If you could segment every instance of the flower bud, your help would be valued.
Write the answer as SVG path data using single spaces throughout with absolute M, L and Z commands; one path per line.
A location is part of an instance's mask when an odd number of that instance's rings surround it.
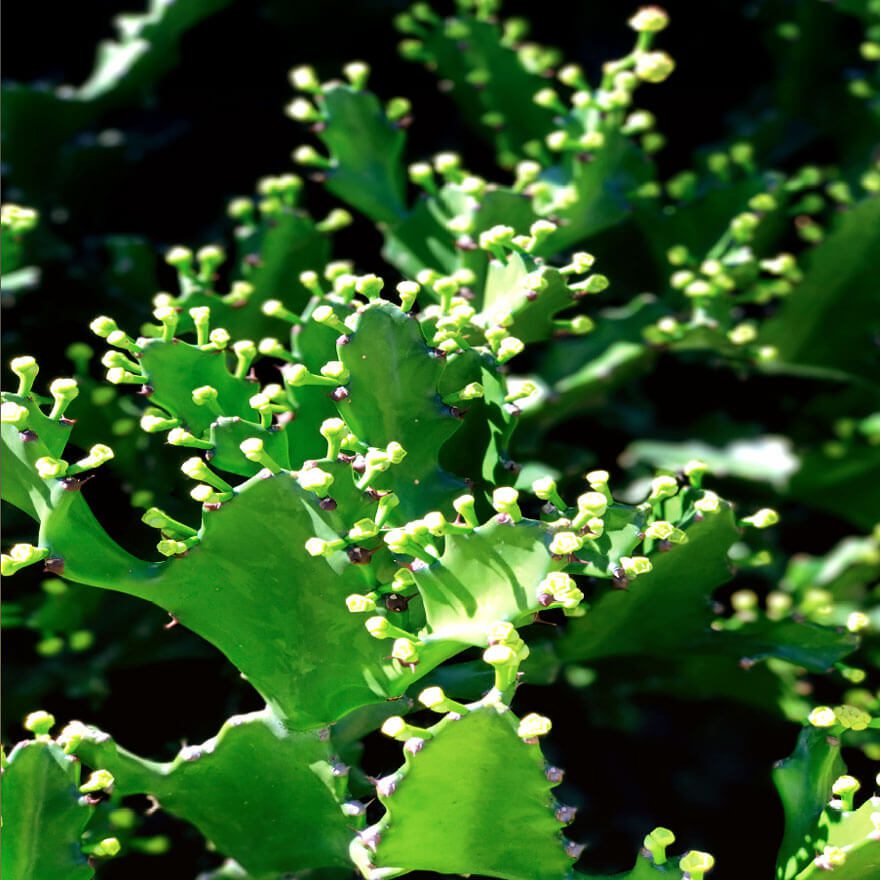
M 550 543 L 549 548 L 550 553 L 555 556 L 568 556 L 573 554 L 580 550 L 583 545 L 583 541 L 575 532 L 563 531 L 554 535 Z
M 640 79 L 652 83 L 660 83 L 669 77 L 675 68 L 675 62 L 667 53 L 659 51 L 641 53 L 637 56 L 635 72 Z
M 518 736 L 528 742 L 535 742 L 538 737 L 548 734 L 552 728 L 552 722 L 547 718 L 536 713 L 530 713 L 520 720 L 517 731 Z
M 661 31 L 666 28 L 669 22 L 669 17 L 666 11 L 657 6 L 642 7 L 630 18 L 628 23 L 631 28 L 637 32 L 642 33 L 652 33 Z
M 25 719 L 23 725 L 25 729 L 39 736 L 43 736 L 48 735 L 51 729 L 55 724 L 55 719 L 53 715 L 43 710 L 38 710 L 29 714 Z
M 113 785 L 115 780 L 112 774 L 105 769 L 98 769 L 91 773 L 91 774 L 84 784 L 80 785 L 79 789 L 80 793 L 92 793 L 105 790 L 109 790 Z

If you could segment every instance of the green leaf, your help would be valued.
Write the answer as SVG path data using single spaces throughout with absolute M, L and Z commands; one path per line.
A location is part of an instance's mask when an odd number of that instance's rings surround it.
M 527 70 L 520 61 L 515 50 L 501 42 L 501 34 L 497 22 L 481 21 L 471 16 L 459 15 L 453 21 L 457 27 L 454 36 L 447 21 L 423 33 L 425 50 L 431 57 L 431 68 L 439 78 L 452 84 L 451 95 L 470 124 L 484 134 L 488 131 L 482 119 L 487 112 L 500 113 L 504 120 L 503 128 L 491 134 L 499 154 L 521 155 L 523 146 L 527 141 L 542 140 L 553 127 L 553 111 L 535 104 L 531 99 L 547 83 L 542 77 Z M 467 78 L 476 71 L 485 72 L 486 80 L 478 88 Z
M 785 813 L 785 830 L 777 861 L 776 880 L 787 880 L 799 876 L 804 867 L 810 863 L 816 852 L 821 852 L 826 836 L 817 824 L 831 796 L 831 788 L 834 781 L 846 771 L 840 755 L 840 740 L 831 736 L 828 730 L 807 726 L 801 731 L 794 753 L 777 765 L 773 772 L 773 779 Z
M 37 520 L 44 514 L 49 499 L 49 486 L 36 475 L 34 464 L 37 459 L 45 456 L 57 458 L 62 455 L 71 432 L 72 425 L 61 421 L 51 420 L 45 415 L 33 395 L 26 397 L 4 392 L 1 400 L 26 407 L 28 411 L 27 429 L 30 433 L 23 435 L 11 424 L 3 424 L 0 428 L 2 447 L 0 478 L 3 485 L 3 499 Z
M 653 570 L 634 579 L 625 590 L 604 586 L 590 599 L 591 609 L 583 618 L 572 621 L 557 648 L 562 659 L 567 661 L 631 655 L 662 656 L 686 651 L 693 654 L 718 653 L 756 660 L 774 656 L 822 672 L 855 649 L 858 640 L 833 628 L 804 624 L 790 619 L 778 621 L 763 620 L 735 628 L 713 627 L 712 592 L 732 577 L 727 551 L 738 538 L 735 520 L 729 506 L 720 511 L 690 523 L 685 530 L 689 541 L 666 552 L 652 554 Z
M 88 80 L 76 90 L 75 97 L 84 102 L 99 100 L 116 103 L 127 98 L 131 92 L 142 88 L 177 62 L 178 42 L 190 27 L 228 5 L 229 0 L 153 0 L 145 14 L 126 14 L 116 18 L 119 42 L 105 41 L 99 45 L 95 66 Z
M 387 813 L 379 823 L 363 833 L 352 846 L 352 855 L 366 878 L 391 878 L 417 869 L 450 874 L 473 874 L 517 880 L 561 880 L 570 876 L 572 862 L 564 850 L 560 823 L 554 816 L 555 804 L 550 792 L 555 784 L 547 779 L 543 755 L 538 745 L 525 743 L 516 733 L 518 719 L 505 706 L 481 705 L 460 718 L 448 716 L 430 729 L 430 737 L 416 754 L 407 749 L 404 766 L 393 776 L 398 782 L 391 796 L 379 794 Z M 372 841 L 378 842 L 374 852 L 370 850 Z M 498 833 L 505 828 L 516 833 Z
M 371 485 L 378 489 L 393 489 L 401 499 L 400 512 L 404 518 L 412 518 L 432 509 L 449 508 L 452 498 L 466 490 L 464 482 L 438 467 L 439 450 L 461 425 L 440 400 L 438 388 L 444 369 L 444 361 L 429 349 L 416 319 L 387 302 L 374 302 L 362 310 L 356 329 L 346 343 L 338 346 L 338 357 L 351 374 L 346 386 L 350 396 L 338 403 L 339 413 L 357 437 L 370 446 L 384 448 L 391 440 L 400 443 L 407 453 L 403 461 L 376 478 Z
M 228 354 L 223 351 L 204 351 L 194 345 L 178 340 L 167 342 L 157 339 L 143 340 L 143 353 L 138 362 L 146 376 L 144 384 L 153 389 L 150 401 L 180 419 L 188 430 L 198 437 L 207 431 L 217 417 L 208 406 L 196 404 L 192 398 L 192 390 L 202 386 L 212 386 L 218 391 L 218 403 L 226 417 L 238 417 L 245 420 L 253 420 L 256 414 L 247 401 L 259 390 L 257 383 L 237 378 L 229 371 Z
M 2 772 L 2 795 L 4 828 L 2 854 L 2 874 L 15 880 L 88 880 L 93 877 L 93 871 L 80 849 L 80 839 L 92 813 L 91 807 L 81 802 L 78 789 L 81 766 L 52 742 L 38 740 L 22 742 L 13 749 Z
M 547 548 L 549 537 L 545 525 L 534 521 L 523 521 L 517 524 L 501 523 L 494 519 L 469 534 L 447 536 L 444 553 L 437 562 L 413 572 L 425 609 L 429 638 L 486 646 L 486 627 L 500 621 L 519 622 L 538 611 L 537 585 L 551 569 L 557 568 Z
M 775 317 L 766 323 L 761 334 L 761 343 L 776 346 L 781 362 L 835 368 L 876 383 L 877 377 L 873 338 L 880 328 L 880 302 L 876 295 L 876 255 L 880 248 L 880 198 L 869 197 L 840 215 L 831 232 L 811 253 L 804 268 L 804 279 L 786 299 Z M 850 320 L 852 315 L 859 315 L 858 320 Z
M 332 83 L 325 88 L 318 100 L 325 115 L 319 137 L 330 153 L 334 165 L 327 173 L 327 189 L 375 221 L 393 223 L 406 212 L 405 187 L 402 159 L 405 137 L 404 132 L 388 120 L 376 96 L 369 92 L 356 90 L 340 83 Z
M 321 732 L 291 732 L 268 710 L 230 718 L 215 737 L 198 746 L 186 746 L 172 762 L 161 763 L 145 760 L 118 746 L 109 736 L 91 727 L 75 752 L 88 765 L 109 770 L 114 776 L 116 790 L 124 795 L 149 794 L 156 798 L 166 811 L 195 825 L 206 839 L 256 877 L 348 864 L 349 822 L 340 809 L 348 788 L 345 775 L 334 775 L 332 748 L 328 737 Z

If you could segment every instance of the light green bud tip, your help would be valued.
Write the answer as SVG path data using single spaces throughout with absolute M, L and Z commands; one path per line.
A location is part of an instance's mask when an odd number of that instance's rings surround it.
M 706 490 L 700 499 L 694 502 L 695 509 L 702 513 L 712 513 L 716 512 L 720 509 L 721 503 L 719 496 L 710 490 Z
M 666 541 L 673 543 L 684 543 L 687 539 L 686 534 L 681 530 L 675 527 L 670 523 L 666 521 L 657 521 L 648 526 L 645 532 L 646 536 L 657 540 Z
M 545 501 L 550 500 L 551 497 L 557 493 L 557 482 L 550 477 L 543 477 L 534 481 L 532 485 L 532 491 L 538 498 Z
M 197 405 L 201 406 L 217 400 L 218 396 L 218 392 L 216 388 L 207 385 L 193 389 L 192 394 L 193 402 Z
M 392 738 L 396 738 L 405 732 L 408 726 L 405 720 L 400 716 L 392 716 L 383 723 L 380 731 L 385 735 Z
M 369 596 L 358 594 L 351 594 L 346 597 L 346 606 L 349 612 L 354 613 L 373 612 L 376 608 L 376 604 L 374 599 Z
M 631 557 L 624 556 L 620 558 L 620 563 L 628 577 L 633 577 L 650 572 L 653 566 L 650 560 L 646 557 L 639 556 Z
M 606 512 L 608 505 L 608 498 L 602 493 L 597 491 L 593 491 L 582 494 L 577 500 L 578 511 L 588 513 L 593 516 L 601 517 Z
M 847 618 L 846 624 L 848 631 L 855 633 L 861 632 L 869 627 L 870 623 L 870 619 L 868 615 L 863 612 L 855 611 L 849 614 Z
M 779 515 L 775 510 L 768 508 L 763 508 L 750 516 L 742 519 L 742 523 L 761 529 L 771 527 L 779 522 Z
M 257 437 L 244 440 L 240 445 L 240 449 L 247 459 L 253 461 L 259 461 L 263 455 L 264 449 L 264 444 L 262 439 Z
M 435 686 L 424 689 L 419 695 L 418 701 L 427 708 L 431 709 L 440 708 L 445 704 L 447 699 L 444 691 L 440 687 Z
M 388 635 L 390 625 L 384 617 L 379 616 L 375 616 L 368 619 L 365 623 L 365 627 L 372 637 L 382 639 Z
M 837 718 L 833 708 L 826 706 L 821 706 L 813 709 L 808 716 L 808 721 L 813 727 L 822 728 L 829 728 L 834 726 L 837 722 Z
M 400 443 L 392 440 L 386 447 L 385 452 L 389 459 L 394 464 L 399 464 L 406 457 L 407 453 Z
M 108 771 L 104 769 L 99 769 L 91 773 L 91 774 L 84 784 L 79 787 L 80 793 L 91 793 L 110 789 L 113 785 L 115 780 L 112 774 Z
M 536 741 L 538 737 L 548 734 L 552 728 L 552 722 L 547 717 L 534 713 L 530 713 L 520 720 L 517 731 L 518 736 L 527 741 Z
M 631 17 L 628 23 L 631 28 L 639 33 L 650 32 L 658 32 L 666 28 L 669 22 L 669 17 L 665 10 L 657 6 L 642 7 Z
M 372 298 L 378 297 L 384 286 L 384 280 L 374 274 L 370 274 L 358 277 L 356 287 L 357 292 Z
M 704 852 L 692 850 L 683 856 L 679 864 L 679 868 L 690 875 L 691 880 L 701 880 L 703 874 L 711 870 L 714 866 L 715 860 L 711 854 Z
M 103 838 L 92 850 L 92 855 L 100 857 L 115 857 L 121 850 L 121 845 L 119 840 L 114 837 Z
M 678 485 L 674 477 L 668 476 L 658 476 L 651 481 L 651 490 L 648 501 L 656 501 L 671 497 L 677 494 L 678 489 Z
M 62 746 L 66 754 L 70 754 L 76 750 L 84 739 L 88 738 L 88 728 L 80 722 L 74 721 L 65 726 L 57 738 L 58 744 Z
M 62 460 L 49 457 L 41 457 L 35 461 L 35 467 L 39 476 L 43 479 L 54 479 L 62 477 L 66 474 L 68 467 L 68 463 Z
M 507 512 L 516 507 L 519 494 L 517 490 L 511 487 L 499 487 L 494 490 L 492 503 L 494 508 L 500 512 Z
M 28 714 L 24 721 L 24 728 L 29 731 L 37 735 L 48 735 L 50 731 L 55 724 L 55 719 L 53 715 L 43 710 L 38 710 Z
M 655 865 L 662 865 L 666 863 L 666 848 L 675 842 L 675 836 L 671 830 L 663 827 L 657 827 L 645 837 L 643 844 L 644 848 L 649 852 Z
M 28 412 L 27 408 L 13 402 L 4 402 L 0 408 L 0 422 L 13 425 L 17 430 L 23 430 L 26 426 L 28 416 Z
M 378 534 L 379 528 L 377 524 L 371 519 L 365 518 L 356 522 L 348 532 L 349 539 L 354 541 L 365 540 L 374 537 Z
M 637 56 L 635 72 L 638 77 L 644 81 L 652 83 L 660 83 L 669 77 L 675 68 L 675 62 L 666 52 L 644 52 Z
M 556 533 L 551 541 L 549 547 L 550 553 L 555 556 L 568 556 L 580 550 L 583 545 L 583 541 L 578 535 L 573 532 L 567 531 Z
M 408 638 L 402 637 L 394 640 L 391 654 L 392 658 L 404 664 L 411 664 L 418 663 L 419 657 L 418 647 Z
M 523 351 L 524 347 L 524 343 L 518 338 L 511 336 L 507 336 L 501 340 L 495 353 L 497 361 L 503 364 Z
M 187 476 L 193 479 L 202 480 L 209 473 L 209 469 L 203 460 L 197 457 L 191 457 L 181 464 L 181 471 Z
M 858 791 L 861 787 L 860 782 L 854 777 L 850 775 L 842 775 L 836 779 L 832 786 L 832 793 L 836 795 L 850 794 Z
M 106 338 L 112 333 L 118 330 L 118 326 L 114 320 L 106 316 L 99 316 L 92 321 L 89 326 L 94 334 L 101 338 Z
M 494 667 L 508 665 L 516 662 L 517 658 L 517 654 L 510 646 L 502 644 L 495 644 L 487 648 L 483 654 L 483 661 Z
M 178 246 L 170 249 L 165 256 L 166 263 L 177 268 L 182 268 L 191 264 L 193 259 L 193 253 L 189 248 Z
M 872 716 L 867 712 L 857 707 L 849 705 L 842 705 L 835 708 L 835 713 L 837 720 L 844 728 L 858 731 L 867 729 L 872 720 Z
M 296 478 L 303 489 L 320 494 L 326 492 L 335 480 L 331 474 L 316 467 L 302 469 Z

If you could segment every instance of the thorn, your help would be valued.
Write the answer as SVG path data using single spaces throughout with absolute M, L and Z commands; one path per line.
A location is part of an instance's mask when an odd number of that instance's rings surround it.
M 379 795 L 386 798 L 392 796 L 397 789 L 398 785 L 397 779 L 393 776 L 389 776 L 376 781 L 376 789 Z
M 571 858 L 576 860 L 580 858 L 586 847 L 584 844 L 580 844 L 570 840 L 566 840 L 564 846 L 566 854 Z
M 560 805 L 555 812 L 555 816 L 558 821 L 563 824 L 568 825 L 574 820 L 577 810 L 575 807 L 564 805 Z
M 410 598 L 397 593 L 390 593 L 385 598 L 385 605 L 388 610 L 394 612 L 403 612 L 407 610 Z
M 404 744 L 404 751 L 410 754 L 417 754 L 424 748 L 426 741 L 424 738 L 416 736 L 417 737 L 412 737 L 406 740 Z
M 169 630 L 178 625 L 179 625 L 179 620 L 173 615 L 169 613 L 170 621 L 163 626 L 164 629 Z
M 44 571 L 51 574 L 62 575 L 64 572 L 64 560 L 59 557 L 48 557 L 44 562 Z
M 564 771 L 560 768 L 553 766 L 548 766 L 545 771 L 545 775 L 549 782 L 560 783 L 564 780 Z
M 31 430 L 27 429 L 24 431 L 20 432 L 19 437 L 22 442 L 26 443 L 35 441 L 39 439 L 37 434 Z
M 149 385 L 143 385 L 137 392 L 138 395 L 147 397 L 151 396 L 154 392 L 154 388 Z
M 150 805 L 145 812 L 145 816 L 150 816 L 154 814 L 162 808 L 158 800 L 153 796 L 148 794 L 146 796 L 148 801 Z
M 371 550 L 355 545 L 346 548 L 346 553 L 351 563 L 358 565 L 367 564 L 371 561 L 372 555 L 380 548 L 375 548 Z

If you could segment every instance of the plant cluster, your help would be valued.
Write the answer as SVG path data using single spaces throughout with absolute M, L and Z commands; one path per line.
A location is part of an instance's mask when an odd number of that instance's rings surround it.
M 294 67 L 288 116 L 308 127 L 309 141 L 292 152 L 298 171 L 260 178 L 253 195 L 229 201 L 230 241 L 167 250 L 177 287 L 160 293 L 150 246 L 119 245 L 132 293 L 152 285 L 152 319 L 93 318 L 105 379 L 94 378 L 95 341 L 70 345 L 74 377 L 44 379 L 36 359 L 22 351 L 9 363 L 18 385 L 2 396 L 3 494 L 18 541 L 2 556 L 3 575 L 43 573 L 9 602 L 6 623 L 36 633 L 37 665 L 72 663 L 73 674 L 28 679 L 27 738 L 3 755 L 4 873 L 13 880 L 87 880 L 133 852 L 163 854 L 169 840 L 146 832 L 134 795 L 193 825 L 224 860 L 205 879 L 388 878 L 419 871 L 525 880 L 592 877 L 570 800 L 601 802 L 602 791 L 566 789 L 551 717 L 534 706 L 531 687 L 585 693 L 618 662 L 655 670 L 642 686 L 692 702 L 719 697 L 789 722 L 795 751 L 772 771 L 785 814 L 777 880 L 865 880 L 880 869 L 880 806 L 874 778 L 847 772 L 843 746 L 861 768 L 879 757 L 880 404 L 876 256 L 880 251 L 880 166 L 869 155 L 835 166 L 789 162 L 771 170 L 760 147 L 778 120 L 703 153 L 692 168 L 662 180 L 653 158 L 666 144 L 657 118 L 638 102 L 677 67 L 662 45 L 669 16 L 656 6 L 634 12 L 632 51 L 603 65 L 598 79 L 529 38 L 525 21 L 502 18 L 494 0 L 461 0 L 448 18 L 421 2 L 397 17 L 402 56 L 436 72 L 464 117 L 487 137 L 498 163 L 496 180 L 470 170 L 465 157 L 449 150 L 407 164 L 410 101 L 369 91 L 370 66 L 357 60 L 326 82 L 309 66 Z M 151 603 L 222 653 L 266 707 L 226 719 L 216 735 L 162 763 L 139 756 L 80 719 L 56 726 L 52 689 L 103 680 L 132 652 L 151 653 L 168 633 L 137 630 L 138 601 Z M 141 91 L 171 63 L 180 34 L 225 4 L 167 0 L 126 19 L 86 85 L 52 93 L 12 88 L 11 118 L 53 117 L 56 140 L 39 154 L 12 148 L 9 164 L 24 195 L 55 179 L 58 192 L 87 173 L 90 145 L 65 142 L 109 105 Z M 780 428 L 713 411 L 683 433 L 657 431 L 667 397 L 707 395 L 720 374 L 755 387 L 785 379 L 806 399 Z M 698 880 L 725 867 L 680 829 L 646 826 L 620 880 Z M 43 220 L 31 206 L 5 204 L 2 217 L 4 290 L 18 297 L 40 281 L 28 249 Z M 860 73 L 848 82 L 848 99 L 877 124 L 880 10 L 874 1 L 847 4 L 862 33 Z M 362 271 L 333 247 L 339 230 L 367 219 L 381 231 L 383 274 Z M 786 509 L 823 524 L 821 556 L 790 552 L 777 536 Z M 108 521 L 101 492 L 115 482 L 144 523 L 129 535 Z M 582 421 L 629 434 L 618 461 L 596 460 Z M 400 744 L 387 772 L 377 777 L 364 770 L 377 732 Z M 309 189 L 319 184 L 342 204 L 318 220 L 307 211 Z M 641 676 L 609 674 L 606 700 L 625 703 Z M 661 376 L 660 397 L 630 397 Z M 695 392 L 681 377 L 703 376 Z

